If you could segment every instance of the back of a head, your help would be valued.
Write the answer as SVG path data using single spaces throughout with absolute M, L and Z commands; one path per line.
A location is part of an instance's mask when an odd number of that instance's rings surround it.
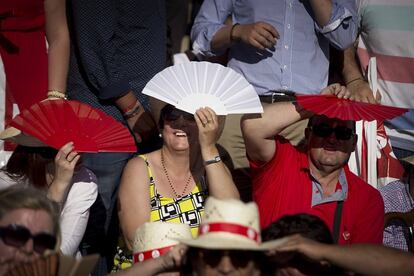
M 21 209 L 43 210 L 50 214 L 53 222 L 54 228 L 54 234 L 58 235 L 59 227 L 59 217 L 58 206 L 47 198 L 46 194 L 42 191 L 35 188 L 21 185 L 13 185 L 0 191 L 0 220 L 8 213 L 14 210 Z
M 261 232 L 263 241 L 268 241 L 296 234 L 299 234 L 305 237 L 322 243 L 333 244 L 333 239 L 330 230 L 320 218 L 309 214 L 297 214 L 293 215 L 286 215 L 271 224 Z M 300 254 L 294 254 L 296 255 L 279 256 L 275 256 L 276 259 L 270 259 L 266 268 L 266 273 L 270 275 L 275 275 L 287 268 L 295 268 L 305 275 L 343 275 L 343 271 L 337 267 L 333 266 L 327 266 L 317 263 L 309 261 L 308 259 Z
M 322 243 L 332 244 L 333 242 L 332 236 L 330 230 L 322 220 L 318 217 L 312 215 L 306 214 L 296 214 L 294 215 L 286 215 L 271 224 L 266 228 L 262 232 L 262 237 L 263 241 L 267 241 L 276 239 L 295 234 L 300 234 L 305 237 Z
M 31 184 L 37 188 L 47 188 L 46 175 L 46 169 L 47 165 L 53 162 L 55 157 L 57 153 L 56 149 L 49 147 L 30 147 L 26 146 L 18 145 L 13 152 L 6 165 L 2 170 L 11 178 L 16 182 L 24 180 L 28 180 Z

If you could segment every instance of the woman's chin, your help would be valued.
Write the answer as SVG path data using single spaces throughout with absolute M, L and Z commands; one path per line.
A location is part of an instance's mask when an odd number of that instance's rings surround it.
M 190 147 L 188 143 L 189 142 L 185 142 L 183 143 L 179 143 L 171 145 L 170 148 L 175 151 L 188 151 Z

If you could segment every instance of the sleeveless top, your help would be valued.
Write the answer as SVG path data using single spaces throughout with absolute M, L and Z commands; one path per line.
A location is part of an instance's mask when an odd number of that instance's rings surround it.
M 204 202 L 208 195 L 207 187 L 203 177 L 199 183 L 197 183 L 190 193 L 180 198 L 170 198 L 161 196 L 156 189 L 155 182 L 151 168 L 146 155 L 137 155 L 145 161 L 150 182 L 150 202 L 151 206 L 150 217 L 150 222 L 159 221 L 163 221 L 173 223 L 185 223 L 190 225 L 192 236 L 196 237 L 198 233 L 198 229 L 204 212 Z M 116 254 L 114 258 L 114 265 L 111 272 L 114 272 L 129 268 L 133 265 L 133 260 L 132 253 L 118 245 Z
M 204 211 L 204 202 L 207 196 L 207 188 L 204 179 L 195 185 L 190 193 L 180 198 L 174 198 L 164 197 L 159 194 L 156 188 L 154 177 L 146 155 L 138 155 L 145 161 L 150 182 L 150 198 L 151 208 L 150 221 L 161 221 L 173 223 L 184 223 L 190 225 L 193 238 L 197 236 L 198 230 Z

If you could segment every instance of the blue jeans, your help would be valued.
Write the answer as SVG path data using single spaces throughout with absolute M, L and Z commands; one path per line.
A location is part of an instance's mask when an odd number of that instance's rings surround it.
M 84 239 L 81 244 L 81 251 L 84 255 L 97 253 L 101 255 L 97 265 L 91 275 L 107 275 L 108 271 L 112 268 L 113 260 L 113 256 L 115 253 L 119 233 L 118 229 L 119 225 L 117 216 L 116 203 L 118 189 L 123 169 L 127 162 L 133 155 L 129 153 L 97 153 L 95 154 L 85 154 L 82 156 L 83 164 L 88 168 L 94 172 L 98 180 L 98 196 L 99 198 L 91 208 L 89 220 Z

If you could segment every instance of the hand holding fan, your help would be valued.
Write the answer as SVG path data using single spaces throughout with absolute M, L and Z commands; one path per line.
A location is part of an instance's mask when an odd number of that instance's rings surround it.
M 297 95 L 297 103 L 304 108 L 320 115 L 324 115 L 331 118 L 337 118 L 343 120 L 350 120 L 357 121 L 362 120 L 371 121 L 375 120 L 380 121 L 391 119 L 408 111 L 408 109 L 396 107 L 354 101 L 346 99 L 341 99 L 333 95 Z
M 129 130 L 119 122 L 114 119 L 102 111 L 95 109 L 90 106 L 76 101 L 58 100 L 49 100 L 38 103 L 23 111 L 13 119 L 10 125 L 20 130 L 26 134 L 34 137 L 49 146 L 59 149 L 65 144 L 70 141 L 74 141 L 75 150 L 79 152 L 136 152 L 135 142 Z
M 259 98 L 252 85 L 249 84 L 245 78 L 231 69 L 215 63 L 205 62 L 186 62 L 166 68 L 151 79 L 143 89 L 143 93 L 175 106 L 177 108 L 192 114 L 200 107 L 209 107 L 213 109 L 217 115 L 256 113 L 262 113 L 263 111 Z

